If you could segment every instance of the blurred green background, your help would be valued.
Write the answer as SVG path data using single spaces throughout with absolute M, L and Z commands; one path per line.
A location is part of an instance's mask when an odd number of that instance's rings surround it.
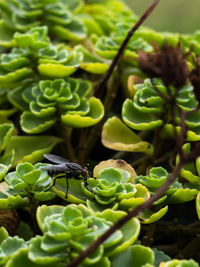
M 191 33 L 200 28 L 200 0 L 160 0 L 160 2 L 156 8 L 144 24 L 152 27 L 156 30 L 161 31 L 167 31 L 183 33 Z M 124 0 L 133 10 L 138 16 L 142 14 L 147 7 L 152 3 L 152 0 Z

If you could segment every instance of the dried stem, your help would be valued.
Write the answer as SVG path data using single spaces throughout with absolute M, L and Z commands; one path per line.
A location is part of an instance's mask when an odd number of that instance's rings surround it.
M 123 42 L 118 51 L 118 52 L 112 62 L 106 74 L 96 89 L 96 93 L 97 92 L 101 91 L 101 95 L 103 91 L 113 71 L 115 67 L 118 63 L 120 59 L 120 58 L 124 51 L 130 39 L 133 35 L 135 32 L 141 25 L 151 13 L 157 5 L 158 4 L 160 0 L 154 0 L 153 2 L 148 8 L 145 12 L 140 18 L 135 25 L 131 28 Z

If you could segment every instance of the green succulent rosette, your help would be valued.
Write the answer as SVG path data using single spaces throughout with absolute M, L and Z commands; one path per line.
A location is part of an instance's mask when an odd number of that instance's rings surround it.
M 172 124 L 170 120 L 170 113 L 169 104 L 164 99 L 160 97 L 159 92 L 167 97 L 167 90 L 161 81 L 157 79 L 153 79 L 153 85 L 150 79 L 146 79 L 143 84 L 134 85 L 134 96 L 133 100 L 129 99 L 126 99 L 123 105 L 122 110 L 122 117 L 124 121 L 127 125 L 133 129 L 145 131 L 146 130 L 151 130 L 162 126 L 167 134 L 173 136 L 173 128 Z M 176 100 L 178 105 L 182 110 L 186 112 L 194 110 L 197 106 L 198 103 L 193 92 L 193 88 L 189 83 L 177 92 Z M 199 111 L 195 111 L 188 115 L 186 119 L 186 125 L 188 126 L 187 139 L 189 141 L 195 141 L 199 140 L 199 122 L 198 124 Z M 176 113 L 176 121 L 179 126 L 180 121 L 178 110 Z M 170 89 L 172 94 L 175 94 L 175 89 L 171 87 Z M 177 127 L 178 133 L 180 130 L 178 125 Z
M 177 180 L 169 187 L 164 196 L 154 203 L 155 206 L 161 204 L 171 204 L 182 203 L 195 199 L 197 194 L 198 194 L 198 189 L 187 184 L 181 183 L 181 182 Z M 155 193 L 159 187 L 163 186 L 162 185 L 166 180 L 169 174 L 168 173 L 164 168 L 160 167 L 154 167 L 150 170 L 149 175 L 143 176 L 137 176 L 136 179 L 137 183 L 139 183 L 147 187 L 151 195 Z
M 40 133 L 50 128 L 56 121 L 60 120 L 64 125 L 74 127 L 89 127 L 99 122 L 102 118 L 104 114 L 104 110 L 103 105 L 100 100 L 94 97 L 87 98 L 88 94 L 91 92 L 92 86 L 89 81 L 78 79 L 69 78 L 67 79 L 43 80 L 25 89 L 22 93 L 22 97 L 18 99 L 14 97 L 16 90 L 12 95 L 12 101 L 15 106 L 23 106 L 27 105 L 28 109 L 24 111 L 21 117 L 20 123 L 23 130 L 28 133 Z
M 103 233 L 117 220 L 125 215 L 126 213 L 109 210 L 104 213 L 96 214 L 88 209 L 83 205 L 71 204 L 65 207 L 61 206 L 42 206 L 37 209 L 37 220 L 40 228 L 43 234 L 42 236 L 36 236 L 30 240 L 28 250 L 28 257 L 32 262 L 45 265 L 53 263 L 68 263 L 69 259 L 77 257 L 86 247 Z M 94 265 L 109 261 L 108 255 L 114 255 L 125 250 L 134 243 L 138 236 L 140 231 L 140 225 L 138 220 L 134 218 L 129 221 L 122 229 L 118 230 L 92 253 L 92 254 L 83 261 L 83 266 Z M 128 230 L 129 235 L 126 234 Z M 67 253 L 69 256 L 65 257 Z M 108 266 L 103 264 L 102 266 Z
M 102 205 L 104 206 L 113 204 L 111 206 L 119 205 L 119 208 L 127 210 L 134 208 L 142 203 L 149 198 L 149 193 L 147 189 L 141 185 L 137 185 L 130 183 L 131 174 L 127 171 L 121 169 L 111 168 L 106 168 L 98 173 L 98 179 L 93 178 L 89 178 L 88 181 L 89 188 L 91 188 L 92 193 L 86 189 L 83 184 L 83 189 L 85 193 L 89 197 L 94 199 L 97 203 L 97 207 Z M 88 201 L 87 204 L 91 208 L 95 205 Z
M 51 199 L 55 197 L 55 193 L 48 189 L 50 189 L 52 180 L 49 176 L 47 171 L 41 168 L 46 164 L 38 163 L 34 165 L 33 165 L 27 162 L 23 163 L 17 164 L 16 171 L 8 173 L 5 177 L 4 179 L 8 186 L 7 190 L 6 190 L 5 194 L 9 196 L 17 197 L 19 196 L 23 198 L 28 198 L 32 199 L 33 198 L 38 201 L 46 201 Z

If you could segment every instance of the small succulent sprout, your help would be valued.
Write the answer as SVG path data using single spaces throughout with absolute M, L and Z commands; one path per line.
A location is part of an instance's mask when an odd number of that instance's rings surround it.
M 37 213 L 37 220 L 43 234 L 43 236 L 38 236 L 31 240 L 28 254 L 30 259 L 34 262 L 44 264 L 47 260 L 48 263 L 55 262 L 66 262 L 66 253 L 67 251 L 70 257 L 75 257 L 88 246 L 92 242 L 108 229 L 111 225 L 126 214 L 125 212 L 108 210 L 97 214 L 88 209 L 83 205 L 71 204 L 65 207 L 61 206 L 50 206 L 48 207 L 44 205 L 38 208 Z M 109 260 L 104 258 L 106 254 L 114 255 L 123 251 L 133 244 L 139 235 L 140 229 L 140 222 L 135 218 L 129 221 L 122 229 L 118 230 L 92 253 L 91 255 L 84 260 L 83 264 L 88 265 L 100 263 Z M 127 231 L 130 235 L 126 235 Z
M 34 165 L 30 163 L 27 162 L 23 163 L 17 164 L 16 171 L 8 173 L 5 178 L 6 183 L 9 185 L 7 192 L 11 193 L 12 192 L 14 196 L 18 195 L 23 197 L 30 197 L 30 195 L 33 195 L 35 199 L 41 201 L 45 201 L 51 199 L 55 197 L 54 193 L 50 191 L 44 191 L 46 190 L 50 187 L 51 183 L 51 179 L 48 175 L 47 171 L 41 168 L 44 164 L 38 163 Z
M 89 127 L 99 122 L 104 114 L 104 109 L 100 100 L 94 97 L 87 99 L 87 96 L 90 92 L 92 88 L 91 83 L 85 80 L 68 78 L 69 79 L 60 79 L 39 81 L 39 83 L 27 88 L 24 92 L 22 96 L 29 106 L 29 111 L 24 112 L 21 117 L 21 126 L 24 131 L 28 133 L 39 133 L 44 131 L 51 127 L 59 118 L 64 125 L 75 127 Z

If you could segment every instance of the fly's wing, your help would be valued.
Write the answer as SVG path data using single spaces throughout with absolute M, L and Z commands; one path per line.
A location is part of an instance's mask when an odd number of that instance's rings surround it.
M 61 165 L 53 165 L 43 166 L 40 168 L 48 171 L 49 172 L 57 174 L 55 173 L 61 173 L 65 172 L 65 173 L 71 170 L 68 168 L 66 167 L 68 166 L 63 165 L 59 164 Z
M 44 154 L 43 156 L 50 161 L 54 163 L 60 164 L 64 164 L 69 163 L 69 160 L 63 158 L 59 156 L 51 154 Z

